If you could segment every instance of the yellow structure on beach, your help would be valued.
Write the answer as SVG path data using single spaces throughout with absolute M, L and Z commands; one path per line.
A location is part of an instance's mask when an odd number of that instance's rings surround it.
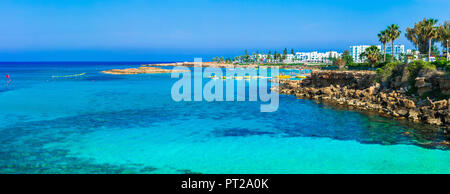
M 279 75 L 274 77 L 277 77 L 275 78 L 282 79 L 290 79 L 291 77 L 291 75 Z

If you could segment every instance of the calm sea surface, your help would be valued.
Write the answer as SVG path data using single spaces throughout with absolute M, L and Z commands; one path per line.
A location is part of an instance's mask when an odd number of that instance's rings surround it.
M 114 63 L 96 62 L 54 62 L 50 63 L 0 63 L 0 173 L 450 173 L 450 149 L 438 143 L 444 140 L 441 130 L 423 125 L 418 125 L 354 111 L 340 110 L 307 100 L 296 99 L 292 96 L 280 95 L 279 111 L 267 113 L 260 112 L 260 105 L 267 102 L 174 102 L 171 97 L 171 87 L 178 79 L 171 78 L 169 74 L 135 75 L 106 75 L 99 72 L 106 69 L 137 67 L 144 62 L 118 62 Z M 55 77 L 82 73 L 86 74 L 74 77 Z M 6 74 L 12 78 L 7 82 Z

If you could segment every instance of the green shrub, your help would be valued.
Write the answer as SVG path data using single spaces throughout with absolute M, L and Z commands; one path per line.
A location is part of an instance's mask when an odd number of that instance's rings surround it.
M 391 62 L 384 65 L 384 66 L 377 69 L 376 72 L 377 76 L 376 77 L 376 81 L 379 82 L 383 82 L 387 80 L 393 73 L 394 70 L 397 66 L 403 64 L 399 62 Z
M 444 71 L 449 72 L 450 70 L 450 61 L 445 60 L 447 59 L 440 58 L 442 59 L 438 59 L 437 61 L 432 62 L 432 64 L 439 68 L 443 69 Z
M 366 62 L 362 63 L 349 63 L 348 66 L 351 67 L 371 67 L 371 64 Z
M 409 76 L 408 81 L 411 87 L 411 88 L 409 91 L 409 93 L 414 94 L 417 92 L 417 89 L 415 85 L 415 80 L 417 77 L 421 69 L 429 69 L 433 70 L 436 69 L 436 66 L 429 62 L 426 62 L 422 60 L 417 60 L 410 63 L 409 63 L 406 69 L 409 71 Z
M 417 77 L 418 74 L 421 69 L 429 69 L 433 70 L 436 69 L 436 66 L 433 64 L 429 62 L 426 62 L 421 60 L 417 60 L 413 62 L 409 64 L 408 63 L 407 69 L 409 72 L 411 76 Z

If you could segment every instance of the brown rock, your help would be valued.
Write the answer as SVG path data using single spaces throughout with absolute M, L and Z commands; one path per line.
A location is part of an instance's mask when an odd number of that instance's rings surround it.
M 408 110 L 404 109 L 400 109 L 396 111 L 397 114 L 401 116 L 407 116 L 408 112 Z
M 418 110 L 412 109 L 410 109 L 408 113 L 408 119 L 414 122 L 419 122 L 419 116 L 418 118 L 419 113 Z
M 448 76 L 444 76 L 446 77 L 442 77 L 439 81 L 439 87 L 442 93 L 446 95 L 450 95 L 450 77 Z
M 407 108 L 415 108 L 415 104 L 414 101 L 407 99 L 402 99 L 401 101 L 403 106 Z
M 432 106 L 434 110 L 438 110 L 447 108 L 448 103 L 447 100 L 442 100 L 438 101 L 432 102 Z

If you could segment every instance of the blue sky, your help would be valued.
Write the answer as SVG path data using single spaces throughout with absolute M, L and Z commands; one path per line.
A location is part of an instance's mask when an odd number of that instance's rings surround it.
M 402 31 L 425 17 L 437 18 L 440 22 L 450 19 L 450 0 L 405 0 L 391 1 L 385 0 L 369 1 L 329 0 L 317 1 L 287 0 L 283 1 L 253 0 L 244 1 L 224 0 L 168 0 L 162 1 L 140 0 L 3 0 L 0 3 L 0 61 L 87 61 L 91 60 L 108 61 L 152 61 L 189 60 L 196 56 L 206 58 L 217 55 L 230 56 L 244 53 L 244 49 L 265 51 L 269 49 L 280 51 L 286 47 L 304 51 L 346 50 L 351 44 L 378 44 L 376 34 L 388 25 L 395 23 L 399 25 Z M 413 47 L 402 34 L 397 42 L 404 44 L 408 47 Z

